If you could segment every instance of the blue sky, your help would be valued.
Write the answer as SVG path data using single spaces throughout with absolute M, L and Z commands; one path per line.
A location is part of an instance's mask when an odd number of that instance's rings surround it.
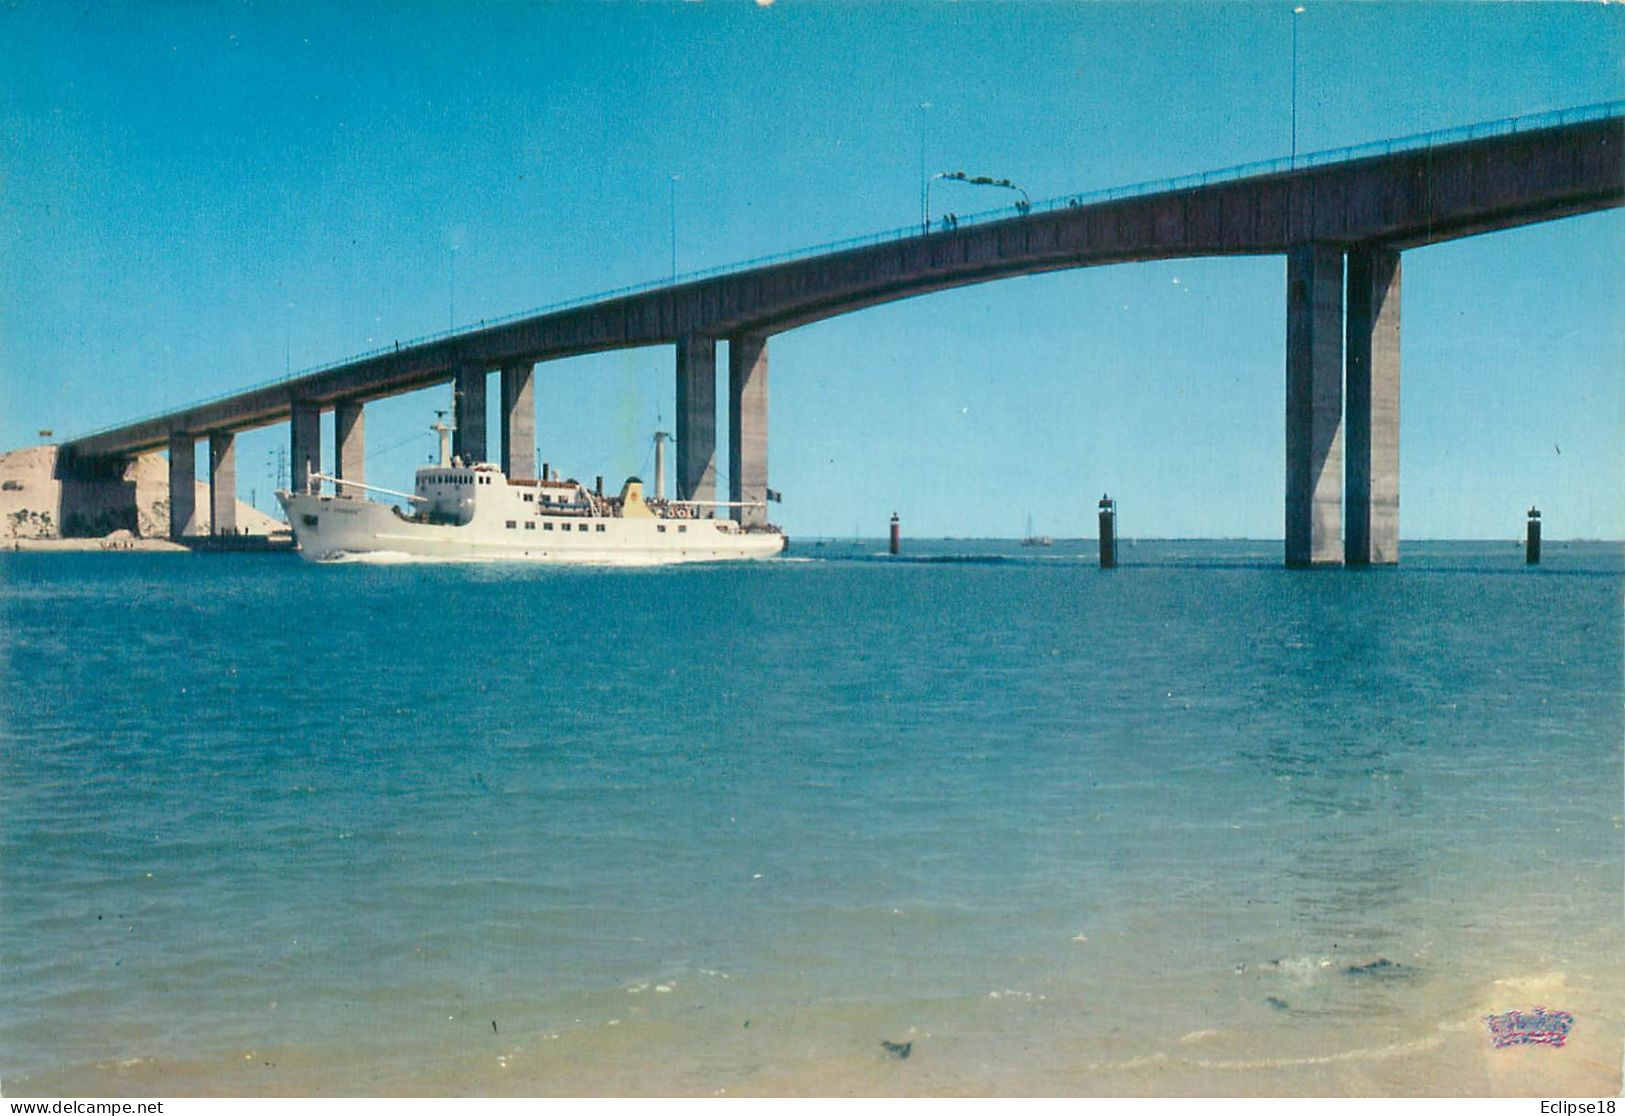
M 677 268 L 683 272 L 917 221 L 922 166 L 1011 178 L 1036 199 L 1286 155 L 1290 145 L 1293 4 L 803 4 L 773 4 L 7 4 L 0 8 L 0 446 L 88 431 L 410 337 L 668 274 L 674 188 Z M 997 282 L 883 306 L 780 335 L 771 342 L 770 482 L 786 494 L 777 516 L 796 535 L 880 533 L 894 508 L 915 535 L 994 535 L 1091 533 L 1094 497 L 1110 488 L 1128 535 L 1280 537 L 1283 505 L 1284 261 L 1270 257 L 1138 264 Z M 1404 258 L 1402 533 L 1407 537 L 1515 537 L 1533 501 L 1555 537 L 1625 537 L 1625 215 L 1614 211 L 1407 252 Z M 1308 5 L 1298 17 L 1298 148 L 1301 152 L 1625 97 L 1625 14 L 1618 5 Z M 652 430 L 673 424 L 672 351 L 658 347 L 541 365 L 539 437 L 550 462 L 580 477 L 648 472 Z M 368 405 L 369 480 L 400 488 L 434 447 L 427 427 L 449 388 Z M 239 488 L 266 507 L 283 426 L 239 437 Z M 967 213 L 1003 203 L 999 193 L 939 183 L 932 206 Z

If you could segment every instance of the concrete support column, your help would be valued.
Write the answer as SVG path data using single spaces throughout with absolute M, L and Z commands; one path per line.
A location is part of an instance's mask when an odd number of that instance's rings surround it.
M 676 347 L 677 499 L 682 500 L 715 500 L 716 404 L 716 339 L 690 334 L 679 339 Z
M 195 453 L 193 436 L 185 433 L 172 433 L 169 440 L 169 535 L 172 541 L 181 541 L 195 513 Z
M 290 490 L 295 493 L 304 493 L 308 489 L 310 473 L 320 471 L 322 466 L 320 429 L 321 410 L 318 404 L 295 401 L 292 405 L 290 419 Z
M 730 439 L 730 500 L 765 502 L 768 477 L 768 353 L 766 335 L 749 334 L 729 337 Z M 767 522 L 765 506 L 734 510 L 734 519 L 745 524 L 758 524 Z
M 486 389 L 488 369 L 477 365 L 463 365 L 457 371 L 453 379 L 454 409 L 453 455 L 461 458 L 466 465 L 485 462 L 487 458 L 486 417 Z
M 1343 429 L 1342 347 L 1343 343 L 1343 255 L 1339 246 L 1318 243 L 1292 249 L 1287 256 L 1286 459 L 1285 560 L 1288 567 L 1342 564 Z
M 1401 276 L 1400 253 L 1386 248 L 1360 248 L 1348 254 L 1346 406 L 1347 441 L 1345 561 L 1350 564 L 1394 564 L 1398 563 L 1400 335 Z
M 344 402 L 335 407 L 334 434 L 335 438 L 334 475 L 344 480 L 365 483 L 365 438 L 363 404 L 359 402 Z M 365 490 L 340 486 L 338 492 L 339 497 L 351 499 L 365 499 Z
M 211 433 L 209 440 L 209 461 L 210 465 L 209 484 L 211 534 L 216 536 L 237 534 L 236 514 L 235 437 L 233 433 Z
M 534 364 L 529 362 L 504 365 L 501 371 L 502 424 L 500 467 L 509 478 L 534 479 L 536 448 L 535 430 L 536 416 L 534 398 Z

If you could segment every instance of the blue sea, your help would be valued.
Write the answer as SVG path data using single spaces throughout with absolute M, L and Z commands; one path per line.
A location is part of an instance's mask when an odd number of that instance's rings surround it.
M 0 1082 L 7 1095 L 144 1094 L 1618 1094 L 1625 1037 L 1622 598 L 1625 552 L 1618 544 L 1550 543 L 1538 569 L 1512 543 L 1406 543 L 1399 569 L 1284 571 L 1278 543 L 1148 542 L 1123 546 L 1121 569 L 1096 569 L 1092 543 L 910 542 L 898 561 L 876 541 L 797 542 L 785 561 L 627 571 L 489 566 L 314 566 L 282 554 L 4 554 L 0 565 Z M 1561 1040 L 1496 1047 L 1487 1017 L 1539 1010 L 1571 1021 Z

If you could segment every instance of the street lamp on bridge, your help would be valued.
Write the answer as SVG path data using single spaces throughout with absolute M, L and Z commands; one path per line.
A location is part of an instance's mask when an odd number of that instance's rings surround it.
M 932 107 L 932 102 L 926 100 L 919 103 L 920 118 L 920 197 L 922 208 L 922 234 L 929 232 L 929 217 L 928 196 L 929 184 L 926 171 L 927 113 Z
M 1300 4 L 1293 9 L 1292 17 L 1292 59 L 1291 82 L 1291 169 L 1296 169 L 1296 130 L 1298 81 L 1297 76 L 1298 34 L 1298 16 L 1305 13 L 1306 8 Z
M 683 177 L 679 174 L 672 174 L 668 176 L 670 190 L 669 194 L 670 202 L 669 208 L 670 246 L 670 266 L 671 278 L 674 282 L 677 276 L 676 253 L 676 235 L 675 196 L 676 184 Z

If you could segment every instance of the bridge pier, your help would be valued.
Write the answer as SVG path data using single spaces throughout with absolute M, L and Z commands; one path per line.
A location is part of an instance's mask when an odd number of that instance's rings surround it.
M 677 499 L 682 500 L 715 500 L 716 408 L 716 342 L 714 338 L 685 333 L 676 343 L 676 387 Z
M 169 535 L 172 541 L 181 541 L 195 513 L 195 453 L 193 436 L 182 432 L 171 432 L 168 442 L 169 516 Z
M 508 478 L 535 479 L 536 438 L 535 434 L 536 416 L 534 400 L 534 362 L 507 363 L 502 367 L 500 377 L 501 382 L 502 420 L 500 467 Z
M 488 369 L 478 365 L 465 364 L 458 368 L 453 379 L 454 409 L 453 454 L 467 464 L 483 463 L 487 460 L 486 397 Z
M 1362 247 L 1348 252 L 1348 293 L 1346 392 L 1347 453 L 1345 494 L 1346 516 L 1345 560 L 1349 565 L 1394 564 L 1398 563 L 1400 331 L 1401 279 L 1400 252 L 1378 247 Z
M 359 402 L 346 402 L 336 405 L 334 412 L 334 475 L 344 480 L 365 483 L 365 441 L 363 404 Z M 365 499 L 365 490 L 339 486 L 336 493 L 342 498 Z
M 767 489 L 768 351 L 766 334 L 742 334 L 729 337 L 730 437 L 730 500 L 764 502 L 762 507 L 732 509 L 735 520 L 743 524 L 761 524 L 767 521 L 765 502 Z
M 209 439 L 209 467 L 210 533 L 215 536 L 235 534 L 237 529 L 236 516 L 235 437 L 232 433 L 211 433 Z
M 1345 561 L 1342 543 L 1343 495 L 1343 255 L 1340 246 L 1316 242 L 1290 249 L 1287 256 L 1286 457 L 1285 559 L 1289 567 L 1340 565 Z
M 322 462 L 320 433 L 321 407 L 317 404 L 295 400 L 290 408 L 290 491 L 300 494 L 308 490 L 311 473 L 320 471 Z

